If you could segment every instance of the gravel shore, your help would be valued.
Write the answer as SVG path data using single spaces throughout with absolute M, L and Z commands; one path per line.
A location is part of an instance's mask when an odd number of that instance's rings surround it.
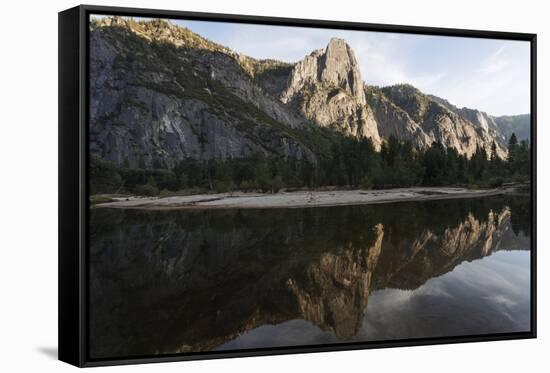
M 382 190 L 346 190 L 324 191 L 302 191 L 284 192 L 272 194 L 236 192 L 232 193 L 204 194 L 158 198 L 150 197 L 123 197 L 113 198 L 113 201 L 94 205 L 94 208 L 115 208 L 160 210 L 169 209 L 197 209 L 230 208 L 295 208 L 367 204 L 430 200 L 481 197 L 507 193 L 515 191 L 513 187 L 493 189 L 473 190 L 462 188 L 441 188 L 416 187 Z

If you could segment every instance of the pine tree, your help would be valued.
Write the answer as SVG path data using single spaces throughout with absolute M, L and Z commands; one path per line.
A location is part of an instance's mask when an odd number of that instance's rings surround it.
M 517 137 L 516 137 L 515 133 L 512 133 L 508 143 L 508 159 L 507 157 L 508 162 L 513 163 L 514 163 L 517 157 L 518 143 Z

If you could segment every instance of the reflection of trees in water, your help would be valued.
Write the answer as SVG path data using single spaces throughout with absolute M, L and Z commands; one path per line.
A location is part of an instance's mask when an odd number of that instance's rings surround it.
M 520 197 L 516 198 L 511 198 L 508 203 L 513 213 L 511 217 L 511 225 L 513 230 L 516 235 L 522 234 L 525 236 L 530 237 L 531 233 L 531 209 L 530 202 L 526 201 L 526 197 Z
M 324 330 L 332 331 L 341 340 L 349 339 L 356 333 L 366 310 L 369 292 L 386 287 L 414 289 L 430 278 L 447 272 L 465 260 L 480 258 L 499 248 L 505 232 L 511 223 L 515 231 L 530 232 L 527 200 L 498 198 L 304 209 L 242 210 L 225 210 L 193 212 L 149 212 L 114 210 L 94 210 L 91 223 L 91 281 L 90 288 L 91 356 L 127 355 L 210 350 L 246 331 L 267 323 L 273 324 L 297 318 L 309 320 Z

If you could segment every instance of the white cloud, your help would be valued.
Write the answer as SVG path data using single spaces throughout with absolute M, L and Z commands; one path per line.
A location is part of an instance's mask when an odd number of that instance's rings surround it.
M 457 77 L 441 87 L 442 93 L 446 95 L 448 99 L 463 106 L 481 109 L 495 115 L 526 113 L 530 112 L 530 94 L 529 67 L 528 63 L 517 63 L 516 51 L 509 48 L 501 47 L 489 56 L 481 61 L 478 68 L 463 73 L 461 77 Z
M 482 110 L 494 115 L 529 113 L 530 107 L 529 45 L 525 42 L 402 34 L 289 27 L 278 27 L 257 25 L 217 24 L 215 32 L 213 26 L 203 27 L 195 31 L 211 32 L 207 37 L 242 53 L 258 58 L 273 58 L 289 62 L 298 61 L 316 49 L 325 47 L 331 37 L 342 37 L 352 46 L 360 65 L 362 76 L 367 84 L 384 86 L 400 83 L 410 83 L 427 93 L 437 95 L 460 107 L 465 106 Z M 199 22 L 190 23 L 193 29 Z
M 501 72 L 510 66 L 510 61 L 507 60 L 506 57 L 501 56 L 507 47 L 502 46 L 486 59 L 480 68 L 479 71 L 483 73 L 496 73 Z

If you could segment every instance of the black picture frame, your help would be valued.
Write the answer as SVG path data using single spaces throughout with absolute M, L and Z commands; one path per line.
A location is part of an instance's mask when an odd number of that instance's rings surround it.
M 58 41 L 59 63 L 59 243 L 58 251 L 59 269 L 59 360 L 81 367 L 239 357 L 379 348 L 536 338 L 537 323 L 536 280 L 537 259 L 536 248 L 536 203 L 537 197 L 536 148 L 537 97 L 536 80 L 537 34 L 377 24 L 350 22 L 253 16 L 114 7 L 81 5 L 59 13 L 59 37 Z M 531 47 L 531 175 L 531 330 L 526 332 L 399 340 L 379 342 L 355 342 L 321 345 L 206 352 L 155 356 L 148 356 L 111 359 L 90 359 L 87 355 L 87 338 L 89 334 L 87 285 L 88 281 L 88 235 L 89 231 L 88 170 L 88 47 L 89 17 L 91 13 L 124 16 L 141 16 L 178 19 L 242 23 L 404 33 L 527 41 Z

